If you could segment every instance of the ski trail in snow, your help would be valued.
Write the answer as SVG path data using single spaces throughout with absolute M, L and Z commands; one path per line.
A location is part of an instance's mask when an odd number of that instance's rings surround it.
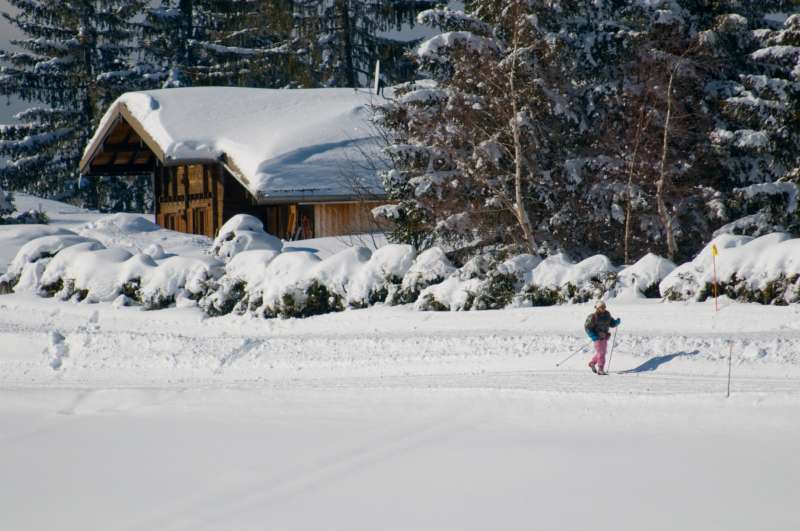
M 239 345 L 231 351 L 221 357 L 219 361 L 219 366 L 215 372 L 215 374 L 221 374 L 224 368 L 236 362 L 236 361 L 262 344 L 262 342 L 258 342 L 251 338 L 244 338 Z
M 233 485 L 221 491 L 209 493 L 177 503 L 181 507 L 135 523 L 124 528 L 130 531 L 142 529 L 160 529 L 191 530 L 224 528 L 225 520 L 233 515 L 266 507 L 306 494 L 310 491 L 325 488 L 358 472 L 435 441 L 450 437 L 489 416 L 489 412 L 464 411 L 447 411 L 427 421 L 422 426 L 411 426 L 400 433 L 387 433 L 378 440 L 365 442 L 356 447 L 343 450 L 312 463 L 300 470 L 246 484 Z

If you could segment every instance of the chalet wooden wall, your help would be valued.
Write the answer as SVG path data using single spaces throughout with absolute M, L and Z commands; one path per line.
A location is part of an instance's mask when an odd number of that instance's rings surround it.
M 257 217 L 263 222 L 265 230 L 271 234 L 287 240 L 371 232 L 377 228 L 370 212 L 380 202 L 367 202 L 269 205 L 258 205 L 250 193 L 219 164 L 194 164 L 166 167 L 158 164 L 155 170 L 154 187 L 156 198 L 156 222 L 162 227 L 177 231 L 214 237 L 225 221 L 238 214 L 246 213 Z
M 220 168 L 216 165 L 193 164 L 171 167 L 158 166 L 155 173 L 154 184 L 156 199 L 156 222 L 163 227 L 173 230 L 213 237 L 223 222 L 224 183 Z
M 370 232 L 377 230 L 376 224 L 371 214 L 371 210 L 383 203 L 379 202 L 355 202 L 353 203 L 322 203 L 314 205 L 314 237 L 321 237 L 334 236 Z

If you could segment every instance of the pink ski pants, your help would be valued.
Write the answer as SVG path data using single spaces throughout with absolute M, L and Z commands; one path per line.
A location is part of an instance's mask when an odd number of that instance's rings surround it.
M 608 338 L 595 340 L 594 342 L 595 352 L 596 352 L 595 356 L 592 358 L 591 363 L 596 365 L 599 369 L 603 369 L 605 365 L 605 358 L 607 350 Z

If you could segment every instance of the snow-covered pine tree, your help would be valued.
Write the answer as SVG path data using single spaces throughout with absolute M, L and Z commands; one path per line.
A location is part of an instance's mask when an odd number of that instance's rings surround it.
M 189 70 L 192 65 L 189 42 L 193 38 L 194 20 L 194 0 L 161 0 L 159 3 L 145 9 L 140 46 L 140 53 L 144 59 L 152 64 L 159 75 L 153 79 L 153 87 L 160 86 L 166 88 L 183 87 L 191 85 Z
M 4 223 L 7 217 L 14 213 L 16 209 L 14 203 L 13 194 L 5 192 L 0 186 L 0 224 Z
M 421 71 L 430 76 L 433 82 L 406 85 L 397 91 L 398 98 L 384 107 L 381 123 L 395 134 L 388 151 L 396 167 L 385 175 L 385 185 L 397 205 L 377 212 L 400 223 L 394 237 L 416 244 L 424 233 L 455 248 L 482 248 L 488 245 L 513 244 L 526 252 L 539 252 L 553 242 L 542 229 L 562 189 L 557 169 L 576 117 L 569 111 L 569 74 L 560 53 L 563 47 L 559 36 L 545 32 L 529 3 L 519 0 L 497 2 L 475 2 L 470 5 L 478 16 L 442 8 L 421 12 L 418 20 L 446 31 L 422 43 L 416 52 Z
M 433 6 L 436 2 L 429 0 L 295 0 L 296 35 L 301 49 L 307 53 L 309 80 L 315 86 L 357 87 L 369 84 L 376 60 L 381 60 L 381 68 L 385 83 L 389 85 L 413 79 L 414 72 L 413 63 L 406 58 L 409 42 L 389 37 L 388 32 L 393 29 L 397 30 L 413 25 L 417 13 Z
M 136 0 L 8 0 L 17 12 L 2 15 L 24 34 L 25 38 L 11 42 L 15 49 L 0 52 L 0 60 L 4 65 L 0 71 L 0 93 L 17 97 L 38 104 L 16 115 L 17 123 L 0 127 L 0 154 L 8 159 L 6 165 L 0 168 L 0 185 L 48 197 L 67 197 L 76 195 L 78 163 L 84 148 L 104 110 L 120 92 L 136 87 L 150 72 L 132 65 L 129 60 L 132 50 L 135 27 L 133 20 L 144 4 Z M 96 189 L 89 187 L 86 194 L 90 204 L 97 205 Z
M 298 65 L 298 56 L 293 52 L 292 41 L 293 21 L 291 0 L 162 0 L 158 5 L 147 10 L 144 26 L 143 51 L 145 56 L 161 70 L 165 86 L 210 85 L 226 85 L 264 87 L 280 87 L 292 84 L 302 70 Z
M 798 189 L 800 182 L 800 16 L 798 6 L 779 27 L 769 16 L 786 8 L 785 2 L 765 1 L 740 12 L 718 15 L 712 28 L 702 35 L 720 65 L 718 78 L 709 86 L 708 99 L 715 112 L 717 123 L 710 137 L 719 169 L 715 195 L 709 205 L 715 222 L 728 222 L 721 230 L 740 234 L 759 235 L 778 230 L 798 232 L 800 228 L 796 213 Z

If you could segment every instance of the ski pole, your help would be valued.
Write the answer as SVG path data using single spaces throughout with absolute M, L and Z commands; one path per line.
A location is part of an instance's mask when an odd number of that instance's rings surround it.
M 614 328 L 614 333 L 612 341 L 612 346 L 609 355 L 608 361 L 606 365 L 606 372 L 610 372 L 610 368 L 611 358 L 612 357 L 615 345 L 617 332 L 618 330 L 618 326 Z
M 590 344 L 591 344 L 591 341 L 580 347 L 566 358 L 556 364 L 557 368 L 559 366 L 580 352 L 584 349 Z

